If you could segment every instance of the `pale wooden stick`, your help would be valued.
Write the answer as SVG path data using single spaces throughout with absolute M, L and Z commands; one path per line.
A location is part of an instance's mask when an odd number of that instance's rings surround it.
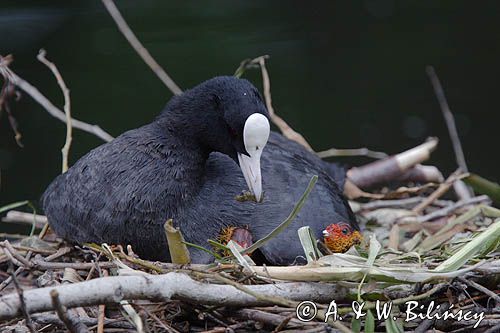
M 100 304 L 98 307 L 98 318 L 97 329 L 97 333 L 104 333 L 104 329 L 105 313 L 105 309 L 106 305 L 104 304 Z M 108 272 L 107 270 L 103 270 L 103 276 L 109 276 Z
M 48 222 L 47 217 L 43 215 L 22 212 L 14 210 L 10 210 L 4 218 L 0 219 L 3 223 L 24 224 L 32 225 L 34 222 L 36 228 L 39 229 L 43 228 Z
M 38 54 L 37 59 L 44 64 L 51 70 L 55 77 L 63 93 L 64 97 L 64 110 L 66 117 L 66 138 L 64 146 L 61 150 L 62 154 L 62 174 L 68 170 L 68 157 L 71 144 L 72 140 L 72 128 L 71 107 L 70 94 L 69 90 L 66 85 L 65 82 L 55 64 L 51 62 L 45 57 L 46 53 L 45 49 L 41 49 Z
M 53 309 L 50 294 L 51 290 L 57 289 L 61 304 L 68 308 L 103 304 L 118 303 L 122 300 L 147 299 L 164 300 L 175 299 L 210 305 L 233 306 L 246 306 L 275 304 L 274 298 L 281 298 L 286 297 L 291 300 L 300 301 L 307 299 L 318 302 L 328 302 L 334 294 L 339 300 L 346 298 L 346 289 L 333 284 L 309 283 L 301 282 L 246 286 L 247 289 L 260 295 L 266 295 L 265 299 L 255 297 L 237 289 L 233 286 L 213 284 L 195 281 L 187 275 L 182 273 L 173 272 L 162 275 L 156 275 L 142 274 L 138 276 L 118 276 L 98 278 L 87 281 L 42 288 L 26 290 L 24 294 L 26 309 L 29 313 L 34 313 L 48 311 Z M 14 293 L 0 297 L 0 321 L 21 316 L 22 310 L 19 296 Z
M 297 142 L 303 146 L 309 151 L 313 152 L 312 148 L 302 135 L 294 130 L 279 116 L 275 112 L 272 103 L 270 88 L 270 82 L 269 75 L 266 68 L 265 59 L 269 56 L 262 56 L 255 59 L 259 64 L 261 69 L 263 84 L 264 94 L 266 105 L 270 115 L 272 122 L 278 127 L 285 137 L 286 137 Z
M 455 154 L 458 167 L 465 173 L 467 173 L 468 169 L 461 143 L 456 126 L 454 116 L 450 109 L 442 86 L 433 66 L 427 66 L 426 71 L 432 85 L 446 123 Z M 453 186 L 456 193 L 461 199 L 470 199 L 474 194 L 471 188 L 467 187 L 462 181 L 458 181 L 453 183 Z
M 317 155 L 321 158 L 335 157 L 354 156 L 364 156 L 375 159 L 382 159 L 388 157 L 388 154 L 383 152 L 373 151 L 365 147 L 361 148 L 353 148 L 343 149 L 331 148 L 327 150 L 317 152 Z
M 413 213 L 419 214 L 423 212 L 426 207 L 427 207 L 447 192 L 452 186 L 454 182 L 466 176 L 466 175 L 460 173 L 460 170 L 457 170 L 447 178 L 445 182 L 441 183 L 439 187 L 434 192 L 418 205 L 412 209 Z
M 465 174 L 468 170 L 459 136 L 456 128 L 455 121 L 454 117 L 450 109 L 443 89 L 439 79 L 433 67 L 431 66 L 427 66 L 426 71 L 433 86 L 436 97 L 437 98 L 445 120 L 450 136 L 453 146 L 458 166 L 459 166 Z
M 52 299 L 52 304 L 55 309 L 57 315 L 71 333 L 84 333 L 89 332 L 88 328 L 80 321 L 75 317 L 69 314 L 66 307 L 61 304 L 57 290 L 53 289 L 50 293 L 51 301 Z
M 8 62 L 1 60 L 5 58 L 0 55 L 0 74 L 7 80 L 18 87 L 30 96 L 38 103 L 52 116 L 65 123 L 66 123 L 66 114 L 58 108 L 49 100 L 35 87 L 20 77 L 7 66 Z M 97 125 L 92 125 L 76 119 L 72 118 L 72 126 L 74 127 L 92 134 L 107 142 L 111 141 L 113 137 Z
M 113 0 L 101 0 L 121 32 L 130 44 L 143 60 L 172 93 L 178 95 L 183 92 L 171 78 L 156 61 L 138 39 L 134 33 L 130 28 L 114 3 Z

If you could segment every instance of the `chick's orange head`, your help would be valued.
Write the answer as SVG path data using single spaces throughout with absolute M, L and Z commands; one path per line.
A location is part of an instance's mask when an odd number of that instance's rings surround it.
M 361 242 L 362 236 L 359 231 L 353 229 L 349 224 L 342 222 L 343 223 L 333 224 L 329 225 L 323 232 L 324 242 L 328 249 L 335 253 L 341 253 L 345 252 L 352 246 Z

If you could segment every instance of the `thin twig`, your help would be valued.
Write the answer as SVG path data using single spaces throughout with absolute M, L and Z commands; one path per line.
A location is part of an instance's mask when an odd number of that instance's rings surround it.
M 392 300 L 392 305 L 400 305 L 405 303 L 409 301 L 416 301 L 425 299 L 429 299 L 431 296 L 447 287 L 447 284 L 442 283 L 436 285 L 428 291 L 418 295 L 413 295 L 406 297 Z M 362 310 L 368 310 L 376 308 L 377 304 L 376 302 L 366 302 Z M 343 314 L 348 313 L 352 311 L 352 307 L 346 307 L 344 308 L 338 308 L 338 313 Z
M 296 315 L 295 313 L 291 313 L 283 319 L 281 323 L 274 329 L 273 333 L 279 332 L 279 331 L 283 330 Z
M 211 274 L 210 277 L 212 277 L 227 285 L 233 286 L 235 288 L 253 297 L 257 300 L 267 303 L 276 304 L 287 307 L 297 307 L 298 303 L 285 298 L 285 297 L 273 295 L 273 296 L 260 293 L 251 289 L 250 288 L 230 279 L 226 278 L 219 274 Z
M 465 206 L 481 204 L 491 204 L 491 201 L 489 197 L 485 195 L 480 195 L 482 196 L 473 197 L 469 199 L 459 201 L 451 205 L 432 212 L 426 215 L 417 217 L 417 222 L 424 222 L 436 219 L 441 217 L 446 216 L 461 208 Z
M 26 264 L 27 262 L 29 266 L 19 266 L 13 274 L 3 281 L 0 285 L 0 291 L 1 291 L 9 285 L 13 280 L 18 275 L 25 270 L 26 267 L 31 267 L 31 262 L 28 260 L 30 260 L 33 253 L 33 251 L 29 250 L 24 258 L 24 260 L 20 260 Z M 12 262 L 12 254 L 11 256 L 7 255 Z M 10 253 L 8 249 L 7 248 L 6 253 L 9 252 L 10 255 Z M 7 239 L 6 242 L 8 242 Z
M 105 309 L 106 305 L 104 304 L 100 304 L 98 307 L 98 318 L 97 329 L 97 333 L 104 333 L 104 327 L 105 313 Z M 107 270 L 103 270 L 103 276 L 108 276 L 108 272 Z
M 317 151 L 317 155 L 321 158 L 335 157 L 356 156 L 364 156 L 375 159 L 382 159 L 388 157 L 387 153 L 369 150 L 368 148 L 360 148 L 344 149 L 330 148 L 330 149 L 318 152 Z
M 66 123 L 66 114 L 58 108 L 49 100 L 35 87 L 28 82 L 21 78 L 9 68 L 4 63 L 0 61 L 0 74 L 7 80 L 18 87 L 29 95 L 45 109 L 49 114 L 63 122 Z M 107 142 L 111 141 L 113 137 L 97 125 L 92 125 L 76 119 L 72 118 L 72 126 L 74 127 L 92 134 Z M 2 57 L 0 54 L 0 60 Z
M 17 293 L 20 303 L 20 309 L 25 319 L 26 325 L 31 333 L 33 333 L 37 332 L 32 322 L 29 311 L 27 309 L 25 301 L 23 289 L 21 288 L 13 271 L 13 268 L 12 261 L 9 265 L 9 271 Z
M 210 330 L 203 331 L 202 333 L 224 333 L 237 331 L 238 329 L 245 328 L 249 328 L 255 324 L 255 321 L 249 320 L 247 321 L 241 322 L 225 327 L 216 327 Z
M 468 285 L 490 297 L 494 299 L 498 307 L 499 304 L 500 306 L 500 296 L 493 292 L 487 288 L 479 284 L 474 281 L 459 277 L 458 279 L 462 282 Z
M 282 133 L 288 138 L 297 142 L 303 146 L 309 151 L 313 151 L 312 147 L 309 144 L 302 135 L 294 130 L 280 117 L 276 114 L 272 105 L 272 101 L 270 87 L 270 79 L 267 70 L 265 62 L 266 57 L 264 56 L 258 58 L 258 62 L 260 66 L 262 75 L 264 93 L 266 104 L 272 120 L 274 124 L 279 127 Z
M 142 310 L 150 317 L 160 326 L 164 329 L 169 333 L 178 333 L 179 331 L 167 325 L 158 318 L 154 313 L 149 311 L 146 307 L 142 306 L 140 306 L 141 310 Z
M 213 277 L 228 285 L 230 285 L 241 291 L 246 293 L 254 297 L 258 300 L 275 304 L 288 307 L 296 308 L 299 303 L 285 298 L 280 296 L 272 296 L 260 293 L 252 290 L 247 287 L 229 279 L 225 278 L 218 274 L 213 275 Z M 341 332 L 347 333 L 351 332 L 348 328 L 339 322 L 336 321 L 331 323 L 333 327 L 337 328 Z M 322 314 L 318 314 L 318 318 L 322 320 Z
M 68 170 L 68 157 L 71 144 L 72 140 L 72 128 L 71 107 L 70 94 L 69 90 L 66 85 L 65 82 L 55 64 L 49 61 L 46 57 L 46 52 L 44 49 L 40 49 L 37 59 L 47 66 L 51 70 L 55 77 L 59 85 L 64 97 L 64 110 L 66 118 L 66 138 L 65 143 L 61 151 L 62 153 L 62 174 Z
M 44 260 L 45 262 L 49 262 L 62 256 L 72 251 L 72 247 L 60 247 L 62 248 L 58 248 L 58 250 L 54 253 L 44 258 Z
M 78 270 L 89 270 L 97 264 L 102 268 L 115 268 L 116 264 L 112 262 L 101 262 L 97 263 L 85 262 L 81 263 L 75 262 L 47 262 L 43 260 L 38 259 L 34 258 L 32 262 L 35 268 L 44 270 L 59 269 L 72 268 Z
M 401 208 L 407 208 L 405 209 L 411 208 L 415 206 L 419 203 L 425 199 L 422 197 L 411 197 L 409 198 L 389 200 L 377 200 L 373 201 L 363 204 L 361 204 L 359 210 L 362 211 L 374 210 L 382 208 L 394 208 L 392 207 Z
M 13 277 L 14 276 L 16 276 L 23 271 L 24 271 L 24 267 L 21 266 L 16 269 L 17 270 L 13 272 L 11 276 L 10 276 L 6 279 L 0 284 L 0 292 L 10 284 L 11 281 L 12 283 Z
M 468 169 L 462 147 L 459 135 L 458 134 L 454 117 L 450 109 L 442 86 L 433 66 L 427 66 L 426 71 L 428 75 L 439 103 L 443 116 L 445 120 L 453 147 L 458 167 L 465 173 L 467 173 Z M 474 195 L 473 190 L 461 182 L 457 182 L 453 184 L 456 193 L 463 199 L 468 199 Z
M 50 293 L 52 304 L 59 318 L 64 324 L 68 330 L 72 333 L 83 333 L 88 332 L 88 329 L 82 322 L 70 315 L 65 306 L 61 304 L 57 290 L 53 289 Z
M 280 117 L 276 114 L 272 105 L 272 101 L 270 87 L 270 79 L 266 68 L 265 61 L 270 56 L 264 55 L 255 58 L 243 60 L 235 73 L 235 76 L 240 77 L 244 73 L 246 69 L 260 67 L 262 76 L 264 95 L 265 102 L 272 122 L 278 127 L 284 136 L 291 140 L 295 141 L 303 146 L 308 150 L 312 152 L 313 150 L 309 144 L 302 135 L 294 130 Z
M 46 314 L 32 314 L 32 320 L 40 324 L 45 325 L 49 324 L 59 326 L 64 326 L 64 324 L 56 315 Z M 123 320 L 117 319 L 111 319 L 105 318 L 105 325 L 109 328 L 120 328 L 129 330 L 134 328 L 133 325 L 124 319 Z M 87 326 L 97 325 L 97 318 L 90 318 L 80 317 L 79 320 Z M 90 330 L 95 330 L 95 327 L 89 327 Z
M 439 79 L 433 67 L 434 66 L 427 66 L 426 71 L 432 84 L 436 97 L 440 105 L 450 136 L 453 146 L 458 166 L 462 169 L 463 172 L 468 172 L 468 169 L 466 163 L 459 136 L 456 128 L 455 121 L 454 117 L 450 109 L 443 89 Z
M 312 327 L 320 325 L 324 328 L 326 333 L 326 324 L 322 323 L 312 322 L 302 322 L 297 319 L 291 319 L 296 316 L 295 312 L 292 313 L 285 317 L 280 314 L 275 314 L 260 310 L 252 309 L 242 309 L 235 312 L 233 314 L 239 318 L 265 323 L 269 326 L 278 326 L 273 332 L 277 332 L 281 330 L 287 326 L 291 328 Z
M 21 141 L 22 135 L 19 130 L 17 121 L 14 116 L 10 108 L 10 101 L 12 98 L 17 101 L 20 97 L 19 92 L 15 89 L 14 85 L 7 80 L 5 80 L 3 84 L 2 88 L 0 92 L 0 117 L 4 109 L 7 116 L 8 120 L 11 127 L 15 135 L 15 139 L 20 148 L 24 147 Z M 7 65 L 13 60 L 13 56 L 8 55 L 6 60 L 0 61 L 6 65 Z
M 143 60 L 172 93 L 178 95 L 183 92 L 171 78 L 156 61 L 138 39 L 134 33 L 130 28 L 114 3 L 113 0 L 101 0 L 121 32 L 130 44 Z
M 418 214 L 423 212 L 426 207 L 427 207 L 447 192 L 452 186 L 454 182 L 466 176 L 467 175 L 461 174 L 461 170 L 457 170 L 448 177 L 445 182 L 441 183 L 440 185 L 434 192 L 418 205 L 412 209 L 413 212 Z
M 8 240 L 4 240 L 6 241 L 0 242 L 0 246 L 4 248 L 4 251 L 6 255 L 10 258 L 10 260 L 18 266 L 28 268 L 32 266 L 31 262 L 21 255 L 19 253 L 10 243 Z

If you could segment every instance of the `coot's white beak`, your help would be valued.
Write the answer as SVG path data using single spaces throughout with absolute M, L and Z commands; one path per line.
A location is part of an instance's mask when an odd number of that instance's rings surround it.
M 263 149 L 267 143 L 270 132 L 270 126 L 266 117 L 259 113 L 254 113 L 248 117 L 245 123 L 243 131 L 243 139 L 246 150 L 249 156 L 244 154 L 238 153 L 238 158 L 241 169 L 247 184 L 251 193 L 255 195 L 256 199 L 259 203 L 262 199 L 262 181 L 260 164 L 260 160 Z

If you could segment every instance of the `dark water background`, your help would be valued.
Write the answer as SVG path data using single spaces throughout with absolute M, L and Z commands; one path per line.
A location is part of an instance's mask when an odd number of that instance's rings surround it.
M 143 43 L 180 86 L 185 89 L 216 75 L 232 74 L 242 59 L 267 54 L 272 55 L 267 65 L 271 76 L 273 99 L 276 111 L 305 136 L 316 150 L 367 146 L 372 149 L 395 153 L 420 143 L 428 136 L 438 136 L 442 141 L 429 163 L 437 165 L 446 173 L 453 171 L 456 165 L 445 124 L 425 72 L 425 65 L 434 65 L 443 83 L 452 110 L 455 114 L 470 170 L 499 182 L 500 94 L 500 3 L 496 1 L 402 1 L 380 0 L 350 1 L 135 1 L 116 1 L 124 16 Z M 115 136 L 127 130 L 151 121 L 172 95 L 128 45 L 99 1 L 18 1 L 2 0 L 0 4 L 0 55 L 12 54 L 16 57 L 12 69 L 33 84 L 62 109 L 63 99 L 56 82 L 47 68 L 35 59 L 39 49 L 46 48 L 49 59 L 57 64 L 71 90 L 73 117 L 99 125 Z M 64 143 L 65 127 L 25 95 L 12 109 L 19 123 L 25 149 L 17 147 L 5 115 L 0 118 L 0 167 L 1 171 L 0 206 L 13 201 L 29 199 L 36 201 L 50 181 L 60 172 L 61 158 L 60 149 Z M 91 135 L 75 129 L 70 163 L 103 142 Z M 261 88 L 259 72 L 253 71 L 245 76 Z M 347 162 L 358 164 L 368 160 L 359 158 Z

